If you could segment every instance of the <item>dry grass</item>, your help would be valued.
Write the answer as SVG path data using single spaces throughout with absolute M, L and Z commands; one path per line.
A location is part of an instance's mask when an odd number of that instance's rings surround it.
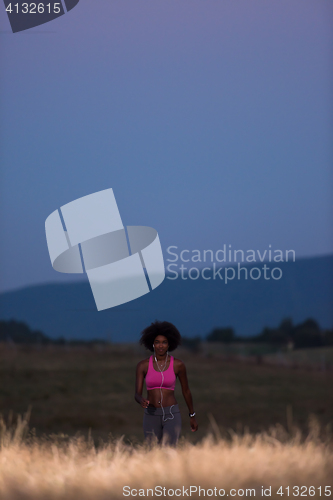
M 126 444 L 120 439 L 111 439 L 106 443 L 101 442 L 95 447 L 93 440 L 77 436 L 52 435 L 44 438 L 37 438 L 28 432 L 28 414 L 14 425 L 2 419 L 0 423 L 0 500 L 28 500 L 89 499 L 100 500 L 124 498 L 123 486 L 142 490 L 147 497 L 147 488 L 164 487 L 168 498 L 167 490 L 193 486 L 204 488 L 223 488 L 228 496 L 230 488 L 241 489 L 255 488 L 255 497 L 261 496 L 261 487 L 272 487 L 272 498 L 283 498 L 276 494 L 279 487 L 293 486 L 322 487 L 322 497 L 325 486 L 331 485 L 333 474 L 333 443 L 329 427 L 321 431 L 315 418 L 311 416 L 309 432 L 305 438 L 298 429 L 294 428 L 288 433 L 282 426 L 274 426 L 266 433 L 251 434 L 245 431 L 241 436 L 229 430 L 229 438 L 220 438 L 219 429 L 211 416 L 211 421 L 215 434 L 207 435 L 201 442 L 194 444 L 182 439 L 176 449 L 166 447 Z M 198 498 L 198 493 L 192 492 L 192 498 Z M 315 498 L 320 498 L 317 491 Z
M 104 349 L 70 348 L 53 347 L 40 349 L 17 346 L 0 346 L 0 407 L 6 419 L 0 419 L 0 500 L 116 500 L 124 497 L 122 488 L 126 485 L 139 490 L 159 486 L 172 489 L 193 487 L 224 489 L 230 497 L 230 489 L 256 489 L 256 497 L 261 497 L 261 487 L 272 487 L 272 498 L 286 500 L 287 490 L 282 497 L 276 493 L 279 486 L 321 486 L 324 498 L 324 487 L 331 485 L 333 474 L 333 441 L 330 430 L 333 422 L 332 386 L 333 374 L 330 370 L 311 370 L 230 362 L 225 361 L 217 354 L 206 356 L 179 350 L 178 356 L 185 361 L 199 422 L 199 432 L 190 433 L 187 410 L 178 386 L 175 391 L 183 417 L 182 436 L 177 449 L 149 447 L 142 443 L 142 410 L 133 399 L 135 364 L 147 354 L 128 346 L 109 346 Z M 17 415 L 30 406 L 32 411 L 23 418 L 12 418 L 11 407 Z M 194 491 L 191 498 L 198 498 Z M 313 496 L 307 491 L 304 496 Z
M 138 346 L 112 345 L 97 349 L 84 347 L 52 346 L 39 348 L 35 346 L 14 346 L 0 345 L 0 411 L 8 418 L 9 409 L 22 415 L 31 404 L 30 426 L 36 429 L 36 434 L 65 433 L 73 436 L 79 431 L 87 437 L 90 428 L 94 440 L 107 440 L 110 430 L 115 438 L 125 434 L 125 442 L 143 439 L 142 420 L 143 410 L 134 400 L 135 369 L 137 362 L 147 356 L 146 350 L 139 350 Z M 329 424 L 333 425 L 332 371 L 296 369 L 286 366 L 273 366 L 251 364 L 223 360 L 218 353 L 213 353 L 208 357 L 202 354 L 193 354 L 179 348 L 174 354 L 186 363 L 189 381 L 200 430 L 192 434 L 187 417 L 188 411 L 177 380 L 175 395 L 182 414 L 182 434 L 192 443 L 198 442 L 211 431 L 211 422 L 207 415 L 213 414 L 221 430 L 223 437 L 227 436 L 227 429 L 232 428 L 242 433 L 246 426 L 253 433 L 266 431 L 277 423 L 289 428 L 291 421 L 306 434 L 308 427 L 308 417 L 310 413 L 315 414 L 323 429 Z

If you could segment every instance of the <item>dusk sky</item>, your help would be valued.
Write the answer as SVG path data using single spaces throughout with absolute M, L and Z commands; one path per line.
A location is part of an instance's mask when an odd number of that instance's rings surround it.
M 1 8 L 1 137 L 1 176 L 0 227 L 1 231 L 0 292 L 33 284 L 76 280 L 84 277 L 57 273 L 51 266 L 45 238 L 45 219 L 57 208 L 75 199 L 112 187 L 124 224 L 152 226 L 158 231 L 165 257 L 167 246 L 174 245 L 180 249 L 220 249 L 225 244 L 241 249 L 294 249 L 298 258 L 331 254 L 333 250 L 332 171 L 332 75 L 333 3 L 326 0 L 82 0 L 67 14 L 39 27 L 13 34 L 2 1 Z

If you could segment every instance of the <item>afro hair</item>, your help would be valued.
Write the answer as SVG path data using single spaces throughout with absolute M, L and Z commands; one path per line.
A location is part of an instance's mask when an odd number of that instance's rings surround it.
M 141 333 L 140 344 L 142 345 L 152 352 L 153 352 L 153 344 L 155 339 L 158 335 L 162 335 L 166 337 L 168 341 L 169 345 L 169 351 L 176 350 L 177 346 L 181 344 L 181 336 L 178 330 L 172 323 L 165 321 L 162 322 L 157 320 L 149 326 L 144 329 Z

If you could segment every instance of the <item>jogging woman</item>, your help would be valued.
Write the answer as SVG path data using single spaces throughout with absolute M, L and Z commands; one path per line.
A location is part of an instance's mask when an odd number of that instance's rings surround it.
M 143 429 L 146 440 L 156 437 L 158 443 L 176 446 L 181 430 L 181 415 L 174 393 L 175 384 L 177 376 L 181 384 L 183 395 L 189 410 L 190 424 L 192 432 L 197 431 L 198 427 L 195 417 L 192 398 L 187 379 L 186 368 L 183 362 L 169 354 L 181 343 L 181 335 L 175 326 L 168 322 L 156 321 L 143 330 L 141 334 L 140 344 L 144 346 L 154 354 L 150 357 L 139 362 L 136 371 L 136 385 L 135 400 L 144 408 Z M 142 395 L 144 378 L 146 382 L 147 392 L 146 400 Z

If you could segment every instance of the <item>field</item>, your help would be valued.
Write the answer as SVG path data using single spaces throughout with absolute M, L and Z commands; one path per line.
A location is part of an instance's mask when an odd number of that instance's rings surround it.
M 304 496 L 318 499 L 332 497 L 333 449 L 331 437 L 318 438 L 319 430 L 314 422 L 305 442 L 297 432 L 293 437 L 289 436 L 279 427 L 255 436 L 246 433 L 241 436 L 236 434 L 229 440 L 208 436 L 196 445 L 182 439 L 177 449 L 153 446 L 149 448 L 141 445 L 125 445 L 122 440 L 110 441 L 96 448 L 92 441 L 79 438 L 63 439 L 60 435 L 42 439 L 32 438 L 22 442 L 25 427 L 24 422 L 17 426 L 14 435 L 3 427 L 1 433 L 0 464 L 0 499 L 5 500 L 102 500 L 141 496 L 196 498 L 204 496 L 262 497 L 269 496 L 274 499 L 292 496 Z
M 0 395 L 2 419 L 0 425 L 0 500 L 62 500 L 87 499 L 102 500 L 138 496 L 176 496 L 198 498 L 204 496 L 269 496 L 276 499 L 289 496 L 303 496 L 319 498 L 332 496 L 333 454 L 332 424 L 333 420 L 332 384 L 333 372 L 322 364 L 266 364 L 266 358 L 234 356 L 216 349 L 195 354 L 180 349 L 175 355 L 185 361 L 199 425 L 198 433 L 190 433 L 186 407 L 178 386 L 175 394 L 181 408 L 183 422 L 182 437 L 177 449 L 145 446 L 142 439 L 142 409 L 134 400 L 134 379 L 136 363 L 147 354 L 136 345 L 118 345 L 84 347 L 52 346 L 43 348 L 2 345 L 0 349 Z M 31 414 L 24 420 L 16 417 L 28 409 Z
M 36 429 L 36 434 L 62 433 L 72 435 L 79 431 L 88 437 L 89 428 L 93 439 L 125 436 L 125 441 L 142 441 L 142 409 L 134 400 L 135 369 L 137 362 L 148 354 L 137 345 L 120 345 L 98 346 L 94 348 L 66 346 L 30 347 L 2 345 L 0 349 L 0 411 L 7 420 L 10 410 L 16 414 L 23 414 L 31 407 L 30 427 Z M 252 357 L 246 362 L 236 361 L 233 357 L 228 361 L 218 351 L 195 354 L 180 349 L 174 354 L 186 363 L 189 381 L 200 430 L 194 434 L 190 431 L 187 415 L 188 411 L 180 390 L 179 381 L 176 386 L 176 398 L 181 408 L 183 423 L 182 434 L 192 442 L 200 441 L 212 428 L 212 422 L 216 422 L 223 437 L 228 435 L 228 428 L 239 432 L 247 428 L 251 433 L 266 430 L 278 423 L 290 431 L 295 426 L 307 433 L 309 415 L 315 415 L 322 428 L 333 422 L 333 402 L 332 393 L 333 371 L 321 369 L 321 365 L 314 369 L 281 365 L 267 365 L 260 360 L 258 365 Z

